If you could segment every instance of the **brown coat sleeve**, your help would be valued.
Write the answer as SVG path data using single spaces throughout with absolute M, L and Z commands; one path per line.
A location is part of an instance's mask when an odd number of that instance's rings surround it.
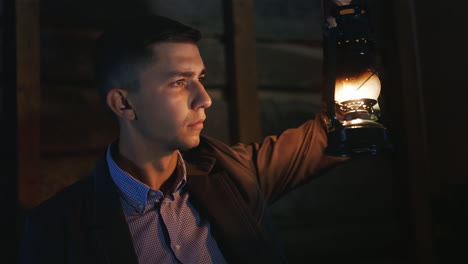
M 320 113 L 312 120 L 308 121 L 299 127 L 287 130 L 279 135 L 266 137 L 262 142 L 250 144 L 237 144 L 232 147 L 239 162 L 255 172 L 261 190 L 265 199 L 271 203 L 287 192 L 295 188 L 323 172 L 339 162 L 347 160 L 348 158 L 325 156 L 324 152 L 327 142 L 327 136 L 322 123 L 322 114 Z

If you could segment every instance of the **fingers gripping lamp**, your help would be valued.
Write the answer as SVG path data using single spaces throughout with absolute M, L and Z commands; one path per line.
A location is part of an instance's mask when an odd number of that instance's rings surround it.
M 371 155 L 379 154 L 391 148 L 388 138 L 386 128 L 378 122 L 379 110 L 378 101 L 381 85 L 375 65 L 374 42 L 370 32 L 367 10 L 360 5 L 352 4 L 348 1 L 335 1 L 330 10 L 330 15 L 326 15 L 326 25 L 324 29 L 324 40 L 326 84 L 324 98 L 327 104 L 327 117 L 325 121 L 328 132 L 328 145 L 324 153 L 333 156 L 348 156 Z

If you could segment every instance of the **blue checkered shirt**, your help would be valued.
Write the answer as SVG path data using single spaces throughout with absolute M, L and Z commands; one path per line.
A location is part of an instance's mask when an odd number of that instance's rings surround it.
M 175 185 L 168 191 L 166 196 L 159 190 L 153 190 L 124 171 L 114 162 L 111 152 L 111 145 L 109 145 L 106 157 L 111 177 L 119 188 L 120 198 L 126 220 L 129 227 L 139 264 L 162 263 L 226 263 L 224 258 L 211 234 L 210 224 L 207 220 L 203 219 L 189 201 L 189 194 L 185 188 L 186 180 L 186 170 L 182 155 L 178 154 L 177 175 Z

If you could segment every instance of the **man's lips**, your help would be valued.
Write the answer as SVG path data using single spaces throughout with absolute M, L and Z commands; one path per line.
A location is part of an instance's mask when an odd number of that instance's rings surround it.
M 188 125 L 188 127 L 192 128 L 199 129 L 203 128 L 203 123 L 205 120 L 206 119 L 201 119 L 197 121 Z

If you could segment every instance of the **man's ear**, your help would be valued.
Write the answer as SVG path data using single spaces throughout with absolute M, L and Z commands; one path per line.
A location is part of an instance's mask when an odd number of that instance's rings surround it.
M 132 105 L 129 101 L 127 97 L 129 93 L 124 89 L 120 89 L 116 88 L 110 90 L 107 94 L 106 101 L 109 108 L 119 117 L 128 120 L 136 120 L 136 115 L 135 110 Z

